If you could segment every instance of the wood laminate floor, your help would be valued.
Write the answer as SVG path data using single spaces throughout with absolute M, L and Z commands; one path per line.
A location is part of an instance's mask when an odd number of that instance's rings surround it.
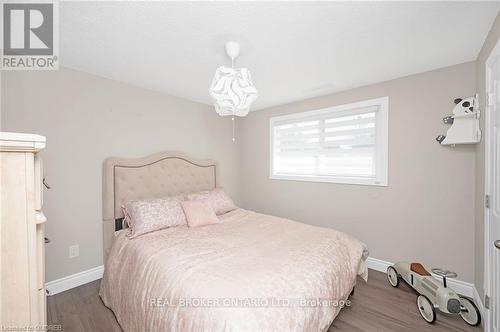
M 432 325 L 427 323 L 420 317 L 416 305 L 416 295 L 410 287 L 403 282 L 396 288 L 391 287 L 386 280 L 385 274 L 370 270 L 369 280 L 367 284 L 360 278 L 354 294 L 351 298 L 352 306 L 343 308 L 330 327 L 328 332 L 344 331 L 349 332 L 363 331 L 378 332 L 395 331 L 399 332 L 412 331 L 426 332 L 435 331 L 482 331 L 480 327 L 473 328 L 469 326 L 458 316 L 449 316 L 438 312 L 436 322 Z M 98 294 L 100 279 L 93 282 L 47 298 L 48 324 L 60 324 L 63 331 L 98 331 L 109 332 L 121 330 L 112 311 L 104 306 Z

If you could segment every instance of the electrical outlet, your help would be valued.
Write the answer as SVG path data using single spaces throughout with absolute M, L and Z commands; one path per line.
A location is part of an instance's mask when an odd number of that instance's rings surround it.
M 74 258 L 79 256 L 79 245 L 71 245 L 73 246 L 69 246 L 69 255 L 68 253 L 69 258 Z

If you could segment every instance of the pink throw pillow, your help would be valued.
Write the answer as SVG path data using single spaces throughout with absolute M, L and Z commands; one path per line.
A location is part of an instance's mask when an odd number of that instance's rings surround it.
M 198 227 L 207 225 L 216 224 L 220 222 L 213 210 L 205 200 L 195 200 L 193 201 L 185 201 L 181 202 L 182 207 L 184 211 L 187 221 L 189 227 Z

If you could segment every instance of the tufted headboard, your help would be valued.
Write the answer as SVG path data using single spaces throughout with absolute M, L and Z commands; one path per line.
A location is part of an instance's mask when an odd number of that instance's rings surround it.
M 112 243 L 115 231 L 122 228 L 123 213 L 121 207 L 124 202 L 131 200 L 158 198 L 212 189 L 216 187 L 216 163 L 212 160 L 197 160 L 177 152 L 162 152 L 142 158 L 109 158 L 104 161 L 103 174 L 103 253 L 105 262 Z

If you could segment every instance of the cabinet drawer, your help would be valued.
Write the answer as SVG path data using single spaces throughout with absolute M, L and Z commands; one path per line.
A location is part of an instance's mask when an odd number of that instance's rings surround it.
M 34 156 L 34 182 L 35 180 L 34 186 L 35 210 L 41 210 L 43 203 L 43 167 L 42 160 L 39 154 L 37 152 Z
M 36 239 L 37 271 L 37 289 L 40 290 L 45 288 L 45 240 L 44 242 L 45 234 L 45 229 L 44 231 L 45 225 L 43 224 L 38 224 L 36 230 Z

